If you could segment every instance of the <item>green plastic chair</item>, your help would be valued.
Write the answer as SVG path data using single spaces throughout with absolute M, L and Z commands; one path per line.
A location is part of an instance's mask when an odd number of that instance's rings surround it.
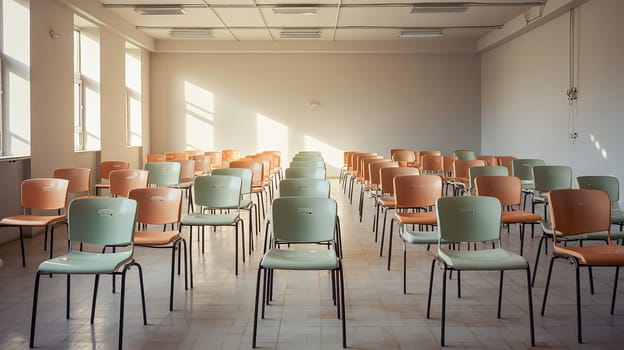
M 315 250 L 299 249 L 281 249 L 277 246 L 272 248 L 265 254 L 260 262 L 257 274 L 252 345 L 255 349 L 257 335 L 261 277 L 264 270 L 265 274 L 264 285 L 262 291 L 262 318 L 264 318 L 265 305 L 269 304 L 271 298 L 272 286 L 266 274 L 275 270 L 327 270 L 332 272 L 332 281 L 338 280 L 338 283 L 332 283 L 332 295 L 336 298 L 337 313 L 342 322 L 342 333 L 343 347 L 346 348 L 346 326 L 343 271 L 340 258 L 335 249 L 335 245 L 331 245 L 326 249 Z M 281 197 L 275 199 L 272 206 L 273 230 L 274 237 L 277 241 L 298 244 L 320 243 L 334 240 L 334 228 L 336 223 L 337 205 L 333 199 L 325 198 L 291 197 Z
M 559 189 L 569 189 L 572 185 L 572 170 L 569 166 L 557 165 L 543 165 L 532 167 L 534 183 L 534 190 L 532 204 L 532 211 L 534 214 L 536 205 L 541 204 L 544 206 L 544 213 L 543 218 L 547 220 L 548 193 L 549 191 Z
M 195 178 L 193 188 L 195 205 L 199 207 L 196 212 L 187 214 L 182 216 L 180 226 L 180 232 L 184 226 L 189 226 L 189 240 L 190 262 L 189 266 L 191 278 L 191 289 L 193 285 L 192 242 L 193 227 L 202 227 L 202 255 L 204 252 L 204 247 L 203 230 L 205 226 L 231 226 L 235 227 L 235 274 L 238 275 L 238 242 L 239 224 L 240 224 L 242 256 L 242 261 L 245 262 L 244 238 L 244 226 L 240 214 L 240 205 L 242 185 L 242 180 L 239 176 L 225 175 L 204 175 Z
M 300 167 L 296 168 L 285 168 L 285 179 L 292 178 L 307 178 L 326 179 L 326 172 L 325 168 L 321 167 Z
M 619 181 L 617 177 L 613 176 L 580 176 L 576 178 L 580 189 L 596 189 L 601 190 L 607 193 L 611 202 L 611 221 L 612 225 L 619 225 L 620 232 L 611 232 L 611 239 L 624 239 L 624 234 L 621 233 L 624 225 L 624 211 L 621 210 L 619 206 Z M 603 238 L 593 237 L 602 240 L 606 240 L 606 235 L 597 235 Z M 593 234 L 588 235 L 591 237 L 592 235 L 597 236 Z
M 127 198 L 117 198 L 91 197 L 76 199 L 71 202 L 68 209 L 68 238 L 71 243 L 76 242 L 106 246 L 129 246 L 128 250 L 111 253 L 96 253 L 72 250 L 70 245 L 70 251 L 65 255 L 46 260 L 39 265 L 35 279 L 30 337 L 30 348 L 34 346 L 39 285 L 41 275 L 52 274 L 67 274 L 67 294 L 66 319 L 70 319 L 70 283 L 72 274 L 90 274 L 95 275 L 95 280 L 90 322 L 94 323 L 95 310 L 100 274 L 122 275 L 118 346 L 122 349 L 125 294 L 126 274 L 129 269 L 135 265 L 138 269 L 140 282 L 143 322 L 147 326 L 142 268 L 133 258 L 133 238 L 137 205 L 135 201 Z
M 295 196 L 329 198 L 330 196 L 330 185 L 329 180 L 312 178 L 291 178 L 280 181 L 279 186 L 279 191 L 280 197 L 291 197 Z
M 181 163 L 172 161 L 170 162 L 149 162 L 144 164 L 144 169 L 149 171 L 148 185 L 161 186 L 178 186 L 180 179 L 180 175 Z
M 292 159 L 292 161 L 323 161 L 323 159 L 321 155 L 313 154 L 296 154 Z
M 460 271 L 500 271 L 500 283 L 498 299 L 498 318 L 501 318 L 501 309 L 503 278 L 504 270 L 526 270 L 531 344 L 535 346 L 530 269 L 527 260 L 521 256 L 501 248 L 500 242 L 501 208 L 500 201 L 493 197 L 462 197 L 445 197 L 438 199 L 436 206 L 440 236 L 436 258 L 443 267 L 442 289 L 441 332 L 441 345 L 445 346 L 446 291 L 447 271 L 457 271 L 458 289 L 458 297 L 461 297 Z M 474 250 L 453 250 L 446 248 L 444 242 L 465 242 L 470 243 L 493 242 L 496 247 Z M 432 264 L 430 279 L 427 312 L 427 319 L 430 315 L 431 299 L 434 269 Z
M 534 185 L 533 173 L 532 168 L 535 166 L 540 166 L 545 165 L 545 161 L 541 159 L 512 159 L 512 175 L 518 177 L 521 181 L 521 185 L 523 196 L 523 210 L 526 210 L 526 206 L 527 198 L 533 195 Z
M 291 161 L 289 167 L 292 168 L 298 168 L 302 167 L 311 168 L 325 168 L 325 163 L 322 159 L 318 159 L 316 160 L 295 160 Z
M 453 155 L 457 157 L 458 160 L 474 160 L 476 159 L 475 152 L 470 150 L 455 150 L 453 153 Z
M 241 198 L 238 206 L 240 210 L 248 211 L 249 216 L 248 218 L 249 240 L 249 254 L 252 254 L 253 244 L 253 239 L 254 226 L 255 228 L 255 232 L 258 234 L 260 230 L 260 220 L 258 208 L 255 202 L 251 199 L 252 191 L 252 176 L 253 178 L 252 170 L 248 168 L 220 168 L 212 170 L 211 175 L 227 175 L 240 177 L 242 181 L 241 188 Z M 255 226 L 253 225 L 252 218 L 255 218 Z M 235 209 L 234 207 L 229 209 Z

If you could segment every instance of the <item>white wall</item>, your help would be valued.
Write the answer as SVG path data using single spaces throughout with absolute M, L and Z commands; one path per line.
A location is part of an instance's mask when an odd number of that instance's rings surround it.
M 88 167 L 93 169 L 94 182 L 99 162 L 98 152 L 74 152 L 73 139 L 73 41 L 74 11 L 64 4 L 54 1 L 31 1 L 31 103 L 32 177 L 51 176 L 54 168 L 61 167 Z M 142 155 L 141 148 L 127 148 L 125 138 L 125 70 L 124 66 L 125 48 L 125 38 L 103 26 L 100 29 L 101 78 L 100 91 L 102 148 L 100 158 L 105 159 L 122 159 L 130 161 L 133 167 L 142 167 Z M 143 93 L 143 101 L 146 129 L 149 125 L 149 88 Z M 149 53 L 142 49 L 143 69 L 149 69 Z M 61 34 L 60 38 L 52 39 L 49 34 L 50 28 Z M 149 83 L 148 74 L 144 71 L 144 87 Z
M 624 31 L 620 17 L 624 10 L 624 0 L 593 0 L 576 9 L 577 13 L 577 85 L 579 90 L 578 113 L 575 124 L 578 138 L 574 144 L 568 141 L 569 109 L 566 93 L 569 83 L 569 14 L 565 14 L 538 28 L 493 50 L 483 53 L 481 65 L 482 79 L 482 148 L 484 153 L 508 154 L 520 157 L 541 158 L 550 164 L 566 164 L 573 168 L 574 176 L 612 174 L 624 179 L 624 154 L 621 150 L 624 143 L 622 136 L 624 128 L 624 46 L 622 42 Z
M 237 148 L 245 155 L 272 148 L 282 149 L 284 161 L 298 151 L 310 148 L 323 150 L 330 164 L 330 175 L 337 175 L 337 166 L 342 163 L 342 152 L 346 150 L 374 151 L 387 156 L 390 148 L 403 147 L 414 149 L 440 149 L 447 153 L 456 148 L 469 148 L 480 151 L 480 75 L 479 56 L 475 54 L 235 54 L 174 54 L 154 53 L 151 59 L 151 123 L 152 151 L 158 153 L 195 148 L 205 150 Z M 256 135 L 267 123 L 279 126 L 272 133 Z M 187 145 L 187 126 L 202 136 L 189 136 Z M 319 102 L 318 108 L 311 107 L 309 102 Z M 198 117 L 206 122 L 198 124 Z

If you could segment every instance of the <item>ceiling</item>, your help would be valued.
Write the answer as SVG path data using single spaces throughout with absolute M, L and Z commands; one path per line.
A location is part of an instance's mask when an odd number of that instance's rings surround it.
M 548 0 L 485 0 L 477 2 L 453 2 L 438 0 L 403 1 L 399 0 L 313 0 L 307 1 L 281 0 L 99 0 L 106 11 L 111 11 L 156 40 L 202 40 L 228 42 L 302 40 L 327 42 L 338 41 L 388 41 L 409 40 L 430 41 L 459 40 L 474 43 L 490 31 L 500 30 L 506 22 L 534 8 L 539 8 Z M 442 37 L 428 38 L 399 38 L 402 31 L 418 32 L 425 31 L 431 36 L 438 32 L 442 33 Z M 184 13 L 175 15 L 142 15 L 137 12 L 137 7 L 149 10 L 179 11 Z M 289 12 L 310 11 L 314 14 L 286 14 L 274 13 L 279 10 Z M 291 38 L 285 38 L 283 32 L 291 33 Z M 182 37 L 172 37 L 176 32 Z

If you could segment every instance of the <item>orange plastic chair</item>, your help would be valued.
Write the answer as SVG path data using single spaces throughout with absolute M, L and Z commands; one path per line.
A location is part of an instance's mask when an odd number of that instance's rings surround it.
M 421 164 L 422 168 L 422 172 L 425 174 L 429 174 L 440 175 L 444 172 L 443 156 L 439 155 L 432 155 L 426 154 L 422 156 Z
M 455 178 L 453 182 L 453 191 L 454 195 L 460 195 L 467 192 L 470 188 L 470 184 L 469 169 L 472 167 L 485 166 L 485 161 L 481 160 L 463 160 L 459 159 L 453 162 Z
M 229 149 L 224 149 L 226 150 L 222 150 L 221 155 L 222 153 L 222 162 L 224 167 L 227 167 L 227 163 L 241 159 L 240 158 L 240 152 L 239 150 Z
M 229 163 L 229 168 L 247 168 L 252 170 L 252 194 L 256 194 L 256 199 L 258 204 L 261 208 L 263 220 L 266 216 L 266 212 L 264 200 L 263 168 L 263 163 L 259 160 L 237 160 Z
M 191 158 L 195 161 L 195 166 L 194 171 L 196 176 L 209 174 L 211 170 L 211 158 L 210 156 L 202 155 L 195 155 Z
M 407 166 L 410 167 L 420 168 L 421 166 L 421 151 L 413 151 L 415 158 L 413 162 L 408 162 Z
M 501 220 L 502 224 L 520 224 L 520 255 L 523 255 L 525 225 L 530 224 L 533 232 L 534 224 L 538 224 L 542 217 L 537 214 L 520 210 L 521 200 L 521 182 L 518 177 L 510 176 L 479 176 L 475 178 L 476 196 L 488 196 L 498 198 L 503 208 Z
M 360 172 L 362 176 L 361 180 L 361 184 L 358 210 L 359 212 L 359 219 L 361 223 L 362 221 L 364 205 L 364 199 L 366 192 L 370 193 L 373 191 L 371 182 L 371 178 L 370 165 L 375 163 L 382 162 L 388 162 L 390 159 L 385 159 L 381 156 L 371 156 L 362 158 L 360 167 L 361 171 Z
M 495 156 L 481 155 L 476 157 L 477 160 L 481 160 L 485 161 L 487 167 L 488 166 L 496 166 L 500 165 L 498 159 L 499 158 Z M 512 173 L 510 172 L 509 172 L 510 174 Z
M 413 163 L 416 159 L 416 156 L 414 152 L 410 150 L 406 149 L 391 149 L 391 159 L 398 162 L 399 166 L 404 167 L 408 166 L 409 163 Z
M 221 152 L 213 151 L 207 151 L 203 153 L 205 154 L 203 155 L 209 156 L 211 161 L 211 169 L 220 168 L 222 167 L 222 154 Z
M 178 188 L 185 191 L 188 200 L 187 209 L 188 212 L 192 212 L 192 192 L 191 190 L 193 183 L 195 175 L 195 161 L 187 159 L 185 160 L 176 160 L 176 162 L 180 163 L 180 170 Z
M 111 171 L 116 170 L 129 169 L 130 165 L 129 161 L 112 160 L 110 161 L 104 161 L 100 163 L 100 174 L 101 182 L 95 185 L 95 192 L 96 196 L 100 195 L 101 190 L 109 188 L 109 176 Z
M 435 175 L 408 175 L 394 177 L 395 209 L 395 213 L 394 217 L 391 221 L 388 242 L 388 257 L 387 270 L 390 270 L 392 250 L 392 237 L 394 224 L 395 220 L 398 224 L 401 237 L 407 237 L 414 238 L 419 235 L 426 235 L 421 234 L 422 230 L 407 233 L 406 225 L 416 225 L 420 228 L 421 227 L 429 228 L 437 225 L 437 218 L 436 213 L 433 209 L 438 198 L 442 197 L 442 177 Z M 403 243 L 403 248 L 404 295 L 406 292 L 405 274 L 406 272 L 406 247 L 404 238 Z M 427 244 L 434 244 L 438 243 L 438 234 L 430 231 L 426 233 L 429 240 Z
M 165 152 L 165 161 L 171 162 L 170 161 L 184 160 L 188 159 L 188 155 L 186 153 L 182 152 Z
M 394 177 L 404 175 L 419 175 L 420 171 L 416 168 L 404 167 L 389 167 L 380 169 L 380 182 L 381 186 L 378 197 L 376 210 L 376 214 L 374 220 L 375 230 L 374 228 L 375 236 L 375 242 L 377 242 L 380 211 L 384 214 L 380 252 L 380 256 L 382 256 L 383 246 L 383 236 L 385 229 L 388 210 L 394 210 L 395 205 L 394 188 Z
M 53 248 L 54 228 L 57 223 L 66 223 L 67 194 L 68 194 L 69 181 L 65 179 L 49 178 L 35 178 L 22 181 L 21 188 L 21 205 L 23 209 L 23 213 L 19 215 L 8 216 L 0 219 L 0 226 L 9 227 L 19 227 L 20 233 L 20 240 L 22 259 L 22 265 L 26 267 L 24 246 L 23 227 L 44 227 L 44 250 L 47 250 L 47 245 L 48 229 L 50 232 L 50 258 L 53 258 Z M 49 211 L 55 211 L 54 215 L 34 214 L 28 213 L 30 209 Z
M 518 158 L 511 156 L 499 156 L 498 159 L 498 163 L 500 166 L 504 166 L 507 167 L 508 171 L 509 174 L 513 174 L 513 160 Z
M 147 188 L 149 171 L 146 170 L 136 169 L 124 169 L 122 170 L 115 170 L 110 173 L 110 192 L 113 197 L 128 197 L 131 190 L 138 188 Z
M 624 246 L 617 245 L 611 238 L 611 202 L 607 193 L 599 190 L 585 189 L 555 189 L 548 193 L 550 213 L 553 232 L 557 232 L 562 237 L 573 237 L 589 233 L 605 231 L 608 239 L 606 245 L 584 246 L 571 246 L 562 244 L 553 236 L 553 257 L 551 258 L 541 312 L 543 317 L 547 299 L 554 260 L 560 259 L 574 263 L 576 274 L 576 300 L 577 322 L 577 341 L 582 344 L 581 299 L 579 271 L 581 266 L 590 268 L 594 266 L 615 267 L 615 277 L 611 308 L 611 316 L 614 312 L 620 266 L 624 266 Z
M 455 180 L 455 174 L 454 163 L 457 159 L 457 156 L 443 156 L 443 175 L 442 177 L 444 190 L 444 194 L 448 196 L 448 188 L 453 187 L 453 183 Z
M 166 161 L 166 155 L 164 154 L 148 154 L 146 157 L 146 162 L 162 162 Z
M 165 248 L 171 249 L 171 261 L 169 310 L 173 311 L 175 256 L 176 249 L 180 255 L 181 243 L 184 247 L 185 290 L 188 290 L 187 274 L 188 276 L 187 261 L 187 249 L 185 239 L 180 236 L 180 232 L 173 225 L 179 224 L 181 215 L 181 191 L 172 188 L 162 187 L 153 187 L 149 188 L 137 188 L 130 191 L 129 198 L 137 201 L 137 223 L 145 228 L 134 232 L 134 247 Z M 143 225 L 165 225 L 162 231 L 151 230 Z M 165 226 L 171 223 L 172 229 L 167 231 Z
M 79 195 L 79 194 L 90 195 L 91 183 L 91 169 L 87 168 L 56 168 L 53 173 L 53 177 L 56 178 L 65 179 L 69 181 L 68 194 Z

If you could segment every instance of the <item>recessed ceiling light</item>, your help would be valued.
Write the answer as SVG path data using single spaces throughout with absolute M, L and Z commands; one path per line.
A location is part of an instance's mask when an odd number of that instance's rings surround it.
M 173 38 L 213 38 L 212 30 L 206 29 L 175 29 L 169 31 L 169 36 Z
M 181 15 L 185 14 L 184 9 L 180 6 L 136 6 L 134 11 L 141 15 Z
M 320 30 L 318 31 L 284 31 L 280 32 L 280 38 L 285 39 L 317 39 L 321 38 L 321 34 Z
M 274 14 L 278 15 L 287 14 L 298 15 L 296 14 L 305 15 L 312 15 L 317 14 L 318 9 L 317 7 L 292 5 L 290 6 L 285 6 L 275 7 L 272 9 Z
M 401 31 L 399 35 L 400 38 L 434 38 L 441 37 L 443 34 L 441 30 L 411 30 L 407 31 Z
M 410 12 L 413 13 L 462 13 L 467 10 L 467 6 L 450 4 L 446 5 L 441 4 L 437 4 L 424 4 L 416 5 L 411 8 Z

